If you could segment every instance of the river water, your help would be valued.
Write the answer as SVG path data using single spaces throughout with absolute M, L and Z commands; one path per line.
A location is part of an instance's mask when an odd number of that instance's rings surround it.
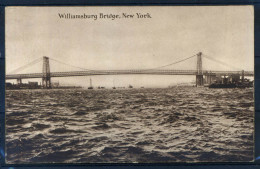
M 140 163 L 169 162 L 211 162 L 252 161 L 254 148 L 254 108 L 253 89 L 215 89 L 188 87 L 178 87 L 174 88 L 105 90 L 62 89 L 44 90 L 6 90 L 6 163 L 12 163 Z

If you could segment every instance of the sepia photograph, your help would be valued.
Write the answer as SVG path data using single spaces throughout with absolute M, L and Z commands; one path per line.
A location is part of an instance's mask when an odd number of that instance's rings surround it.
M 28 7 L 5 7 L 5 50 L 6 55 L 5 96 L 5 164 L 84 163 L 187 163 L 210 162 L 253 162 L 254 156 L 254 6 L 126 6 Z

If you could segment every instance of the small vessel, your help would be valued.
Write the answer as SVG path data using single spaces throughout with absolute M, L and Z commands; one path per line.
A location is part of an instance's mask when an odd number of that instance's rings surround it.
M 236 84 L 231 83 L 227 84 L 219 83 L 214 83 L 210 85 L 207 87 L 212 88 L 236 88 L 237 87 Z
M 133 86 L 131 85 L 129 85 L 128 88 L 133 88 Z
M 248 81 L 250 82 L 246 83 L 229 83 L 225 84 L 221 83 L 214 83 L 208 86 L 210 88 L 248 88 L 253 87 L 253 82 Z
M 92 79 L 90 77 L 90 87 L 89 85 L 88 89 L 93 89 L 92 83 Z
M 116 89 L 115 84 L 115 80 L 113 80 L 113 85 L 112 89 Z

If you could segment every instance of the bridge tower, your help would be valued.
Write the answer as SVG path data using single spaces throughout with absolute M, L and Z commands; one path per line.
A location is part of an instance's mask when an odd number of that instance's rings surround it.
M 51 80 L 50 71 L 49 58 L 45 56 L 43 58 L 43 62 L 42 77 L 42 84 L 43 88 L 51 88 Z
M 204 82 L 203 84 L 203 77 L 202 62 L 202 52 L 199 52 L 197 55 L 197 67 L 196 82 L 196 86 L 203 86 Z
M 18 77 L 17 82 L 18 85 L 22 84 L 22 80 L 23 79 L 19 78 Z

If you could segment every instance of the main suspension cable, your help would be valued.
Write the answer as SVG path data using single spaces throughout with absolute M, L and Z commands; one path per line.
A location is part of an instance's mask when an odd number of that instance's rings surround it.
M 65 63 L 54 59 L 49 58 L 51 59 L 49 60 L 52 60 L 62 64 L 76 68 L 88 71 L 94 71 L 96 70 L 92 70 L 83 68 L 76 66 Z
M 203 55 L 204 57 L 208 59 L 219 63 L 230 68 L 234 69 L 241 70 L 240 68 L 230 65 L 222 61 L 220 61 L 212 57 L 208 56 L 204 54 Z
M 178 61 L 165 65 L 153 68 L 147 69 L 141 69 L 144 70 L 154 70 L 159 69 L 165 67 L 171 66 L 172 65 L 185 61 L 193 57 L 197 56 L 198 55 L 194 55 L 189 57 L 188 57 Z
M 32 65 L 37 63 L 41 61 L 42 58 L 40 58 L 42 57 L 38 58 L 29 63 L 18 68 L 9 72 L 9 74 L 13 74 L 19 71 L 20 71 L 24 70 Z
M 141 70 L 145 71 L 150 70 L 154 70 L 170 66 L 176 64 L 180 63 L 196 56 L 198 55 L 192 55 L 192 56 L 179 60 L 169 64 L 157 67 L 145 69 L 138 69 Z M 50 58 L 50 60 L 52 60 L 59 63 L 69 66 L 80 69 L 87 71 L 94 71 L 98 72 L 99 71 L 103 71 L 101 70 L 95 70 L 87 69 L 80 67 L 68 64 L 55 59 Z

